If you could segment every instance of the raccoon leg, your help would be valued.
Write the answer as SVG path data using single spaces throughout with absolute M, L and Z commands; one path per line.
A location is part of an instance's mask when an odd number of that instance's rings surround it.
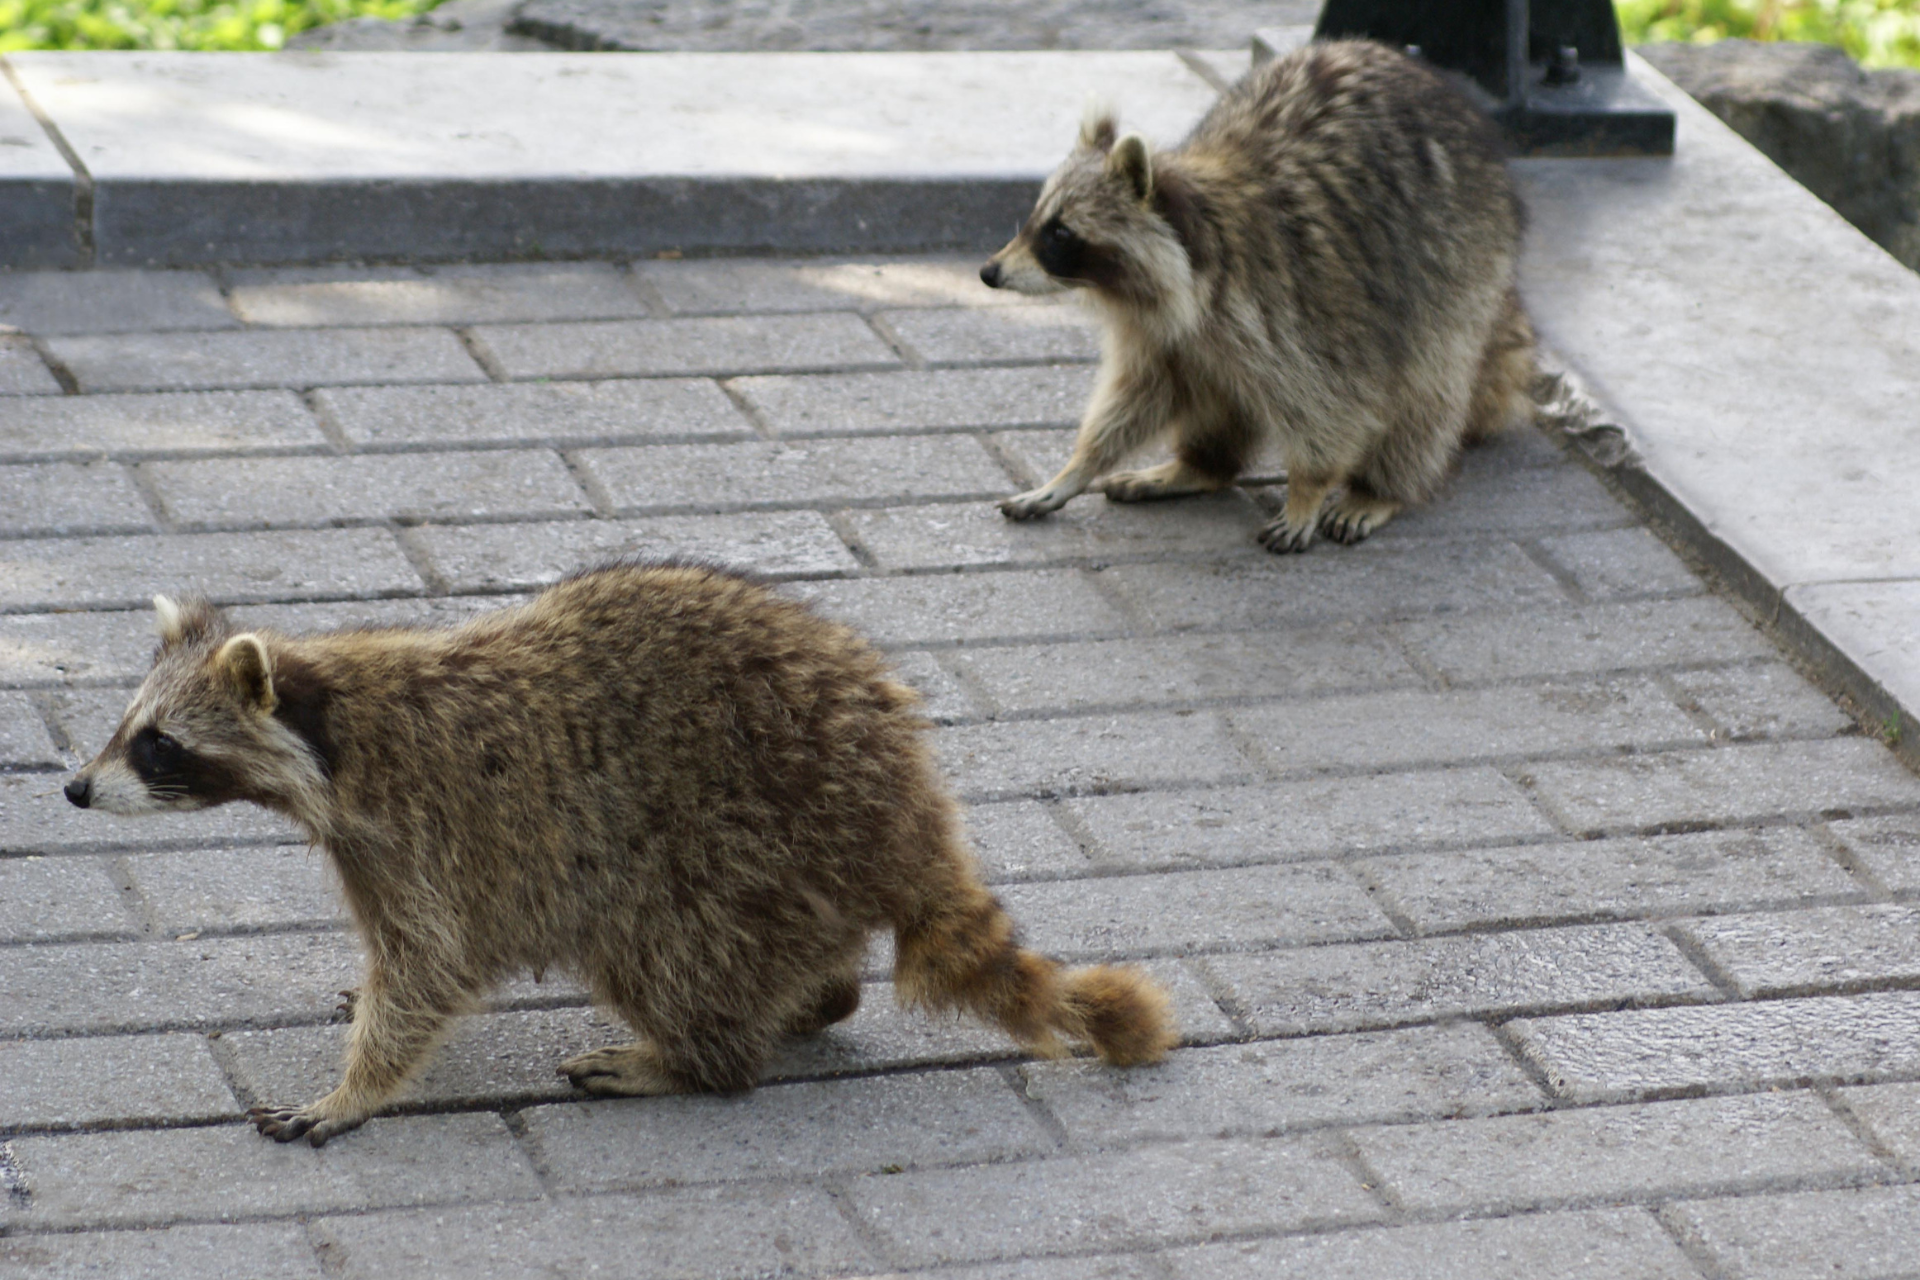
M 1215 474 L 1195 468 L 1182 459 L 1176 459 L 1160 465 L 1135 471 L 1113 473 L 1100 485 L 1109 501 L 1124 502 L 1153 501 L 1218 491 L 1231 483 L 1231 479 L 1223 480 Z
M 1309 547 L 1320 523 L 1322 507 L 1335 482 L 1332 478 L 1312 475 L 1290 464 L 1284 506 L 1281 514 L 1270 521 L 1257 536 L 1260 544 L 1273 553 L 1302 552 Z
M 566 1075 L 574 1086 L 587 1092 L 605 1096 L 649 1096 L 685 1092 L 685 1088 L 676 1080 L 658 1051 L 647 1041 L 636 1042 L 593 1050 L 568 1059 L 560 1064 L 557 1073 Z
M 786 1029 L 787 1035 L 801 1037 L 817 1034 L 832 1025 L 851 1017 L 858 1009 L 861 996 L 860 984 L 856 976 L 848 974 L 837 976 L 822 987 L 814 1003 L 788 1022 Z
M 353 1001 L 352 1026 L 343 1081 L 335 1090 L 303 1108 L 260 1106 L 249 1109 L 248 1118 L 262 1134 L 284 1143 L 305 1136 L 313 1147 L 321 1147 L 332 1137 L 361 1126 L 425 1060 L 447 1028 L 462 1000 L 404 986 L 377 967 L 373 968 Z
M 1105 364 L 1077 437 L 1073 454 L 1066 466 L 1043 487 L 1001 500 L 998 508 L 1011 519 L 1022 520 L 1051 513 L 1085 490 L 1122 459 L 1165 431 L 1171 415 L 1172 399 L 1162 380 L 1148 373 L 1115 373 Z
M 1384 526 L 1402 508 L 1400 503 L 1376 495 L 1354 480 L 1341 495 L 1327 505 L 1320 519 L 1320 530 L 1334 540 L 1343 544 L 1357 543 Z

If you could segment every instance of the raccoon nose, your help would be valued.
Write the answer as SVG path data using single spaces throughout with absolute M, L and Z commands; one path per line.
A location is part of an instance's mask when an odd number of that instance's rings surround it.
M 981 267 L 979 274 L 981 279 L 988 287 L 997 288 L 1001 286 L 1002 273 L 1000 264 L 996 261 L 990 260 Z
M 73 805 L 83 808 L 90 807 L 90 779 L 83 775 L 76 775 L 65 784 L 64 791 L 67 798 Z

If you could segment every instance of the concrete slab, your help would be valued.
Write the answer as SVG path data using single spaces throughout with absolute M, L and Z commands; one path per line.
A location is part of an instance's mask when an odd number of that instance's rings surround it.
M 1039 181 L 1064 155 L 1090 92 L 1127 103 L 1130 125 L 1171 142 L 1212 102 L 1213 88 L 1172 53 L 1018 53 L 978 54 L 203 54 L 27 53 L 10 58 L 21 81 L 62 129 L 94 177 L 93 239 L 101 263 L 302 262 L 348 257 L 447 259 L 479 255 L 651 254 L 668 249 L 981 247 L 1026 211 Z

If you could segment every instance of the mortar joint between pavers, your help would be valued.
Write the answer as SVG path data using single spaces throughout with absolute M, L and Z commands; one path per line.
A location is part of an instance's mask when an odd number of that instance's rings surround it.
M 1406 1218 L 1406 1210 L 1391 1190 L 1385 1177 L 1370 1164 L 1351 1130 L 1343 1128 L 1331 1132 L 1327 1140 L 1336 1160 L 1355 1180 L 1362 1190 L 1368 1193 L 1384 1210 L 1387 1222 L 1399 1222 Z
M 458 326 L 451 330 L 464 350 L 492 383 L 507 383 L 513 380 L 504 365 L 486 345 L 476 326 Z
M 730 377 L 717 377 L 713 380 L 735 409 L 761 438 L 767 440 L 779 440 L 781 436 L 771 419 L 754 403 L 739 384 L 739 379 Z
M 1595 603 L 1580 585 L 1575 574 L 1556 560 L 1546 548 L 1533 538 L 1513 539 L 1513 544 L 1524 556 L 1552 578 L 1558 584 L 1570 603 L 1576 605 L 1586 605 Z
M 981 723 L 999 718 L 1004 709 L 992 695 L 989 689 L 967 665 L 953 660 L 954 648 L 939 650 L 919 649 L 915 651 L 924 652 L 932 660 L 937 668 L 960 686 L 962 692 L 975 710 L 976 715 L 953 723 Z
M 1659 928 L 1658 932 L 1670 942 L 1689 963 L 1693 965 L 1726 1000 L 1737 1001 L 1743 998 L 1737 982 L 1686 929 L 1683 921 L 1673 921 Z
M 0 56 L 0 72 L 19 96 L 52 145 L 68 165 L 73 179 L 73 233 L 78 265 L 81 269 L 93 268 L 96 260 L 94 217 L 95 211 L 95 183 L 88 167 L 50 115 L 27 88 L 15 69 L 6 58 Z
M 581 492 L 596 515 L 602 518 L 612 518 L 620 513 L 618 505 L 599 480 L 580 458 L 578 449 L 558 449 L 557 453 L 568 474 Z
M 877 559 L 859 535 L 850 510 L 842 509 L 823 513 L 823 517 L 830 528 L 846 547 L 861 569 L 870 573 L 879 567 Z
M 78 379 L 72 370 L 51 348 L 43 338 L 37 335 L 29 335 L 29 343 L 58 385 L 65 396 L 76 396 L 83 393 Z
M 1372 903 L 1392 924 L 1403 938 L 1417 939 L 1425 936 L 1424 931 L 1373 872 L 1363 859 L 1349 858 L 1331 860 L 1356 882 Z
M 1642 1206 L 1671 1239 L 1705 1280 L 1734 1280 L 1733 1275 L 1725 1270 L 1703 1237 L 1694 1231 L 1673 1201 Z
M 1540 1092 L 1544 1101 L 1544 1109 L 1557 1109 L 1577 1104 L 1570 1091 L 1557 1084 L 1547 1065 L 1528 1049 L 1522 1038 L 1511 1025 L 1523 1019 L 1502 1015 L 1489 1015 L 1479 1020 L 1517 1067 Z
M 926 357 L 909 343 L 882 315 L 862 312 L 860 317 L 879 340 L 898 356 L 905 368 L 912 370 L 923 370 L 932 366 Z
M 1399 623 L 1388 622 L 1376 630 L 1421 678 L 1429 692 L 1446 693 L 1457 687 L 1441 668 L 1430 659 L 1422 648 L 1406 634 Z
M 330 447 L 333 454 L 344 455 L 356 452 L 356 448 L 322 395 L 320 387 L 307 387 L 299 390 L 296 394 L 303 406 L 311 416 L 317 429 Z M 256 455 L 243 453 L 231 456 L 247 457 Z
M 1042 484 L 1047 478 L 1029 470 L 1020 459 L 1015 456 L 998 437 L 1001 433 L 997 429 L 977 433 L 976 437 L 985 450 L 1010 478 L 1011 485 L 1017 490 L 1026 490 Z
M 1894 893 L 1871 868 L 1831 827 L 1825 819 L 1817 819 L 1804 825 L 1804 829 L 1812 836 L 1824 854 L 1843 869 L 1849 877 L 1876 901 L 1896 901 L 1909 895 Z
M 158 531 L 164 533 L 178 533 L 183 531 L 182 526 L 172 515 L 154 482 L 147 464 L 108 464 L 121 467 L 128 474 L 130 482 L 144 503 Z
M 141 889 L 128 859 L 131 855 L 121 854 L 107 857 L 104 869 L 120 895 L 123 907 L 137 924 L 140 934 L 148 939 L 160 937 L 158 916 L 152 904 Z
M 311 1252 L 321 1274 L 331 1280 L 342 1280 L 347 1274 L 347 1260 L 333 1244 L 317 1235 L 315 1229 L 319 1220 L 318 1215 L 303 1215 L 297 1222 L 300 1237 Z
M 900 1275 L 913 1266 L 914 1259 L 908 1251 L 895 1248 L 890 1238 L 860 1212 L 851 1195 L 851 1186 L 857 1174 L 845 1173 L 829 1175 L 812 1183 L 825 1194 L 835 1211 L 847 1225 L 855 1240 L 865 1247 L 884 1268 Z
M 1015 1061 L 998 1065 L 995 1070 L 1029 1116 L 1048 1136 L 1054 1144 L 1056 1153 L 1082 1149 L 1074 1141 L 1064 1125 L 1043 1100 L 1030 1091 L 1025 1061 Z
M 642 302 L 651 318 L 660 319 L 670 318 L 675 314 L 663 295 L 631 259 L 616 264 L 616 270 L 630 292 Z
M 1178 964 L 1198 979 L 1202 988 L 1222 1014 L 1227 1018 L 1235 1033 L 1228 1042 L 1247 1043 L 1260 1039 L 1249 1009 L 1238 997 L 1231 985 L 1219 976 L 1203 957 L 1186 957 Z
M 271 1105 L 275 1100 L 257 1096 L 246 1083 L 247 1075 L 234 1051 L 221 1030 L 216 1030 L 205 1033 L 205 1040 L 208 1051 L 236 1103 L 236 1111 L 241 1114 L 254 1105 Z
M 393 529 L 393 537 L 400 551 L 424 585 L 426 596 L 443 597 L 452 594 L 450 579 L 439 570 L 421 531 L 425 525 Z M 471 594 L 483 594 L 477 591 Z

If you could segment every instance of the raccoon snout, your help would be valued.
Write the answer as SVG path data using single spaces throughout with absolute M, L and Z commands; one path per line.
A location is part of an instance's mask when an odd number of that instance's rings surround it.
M 989 287 L 998 289 L 1002 286 L 1003 276 L 1001 265 L 997 260 L 989 260 L 980 268 L 979 275 L 983 283 Z
M 85 808 L 89 807 L 91 798 L 91 779 L 83 774 L 78 774 L 69 780 L 64 787 L 65 796 L 75 807 Z

